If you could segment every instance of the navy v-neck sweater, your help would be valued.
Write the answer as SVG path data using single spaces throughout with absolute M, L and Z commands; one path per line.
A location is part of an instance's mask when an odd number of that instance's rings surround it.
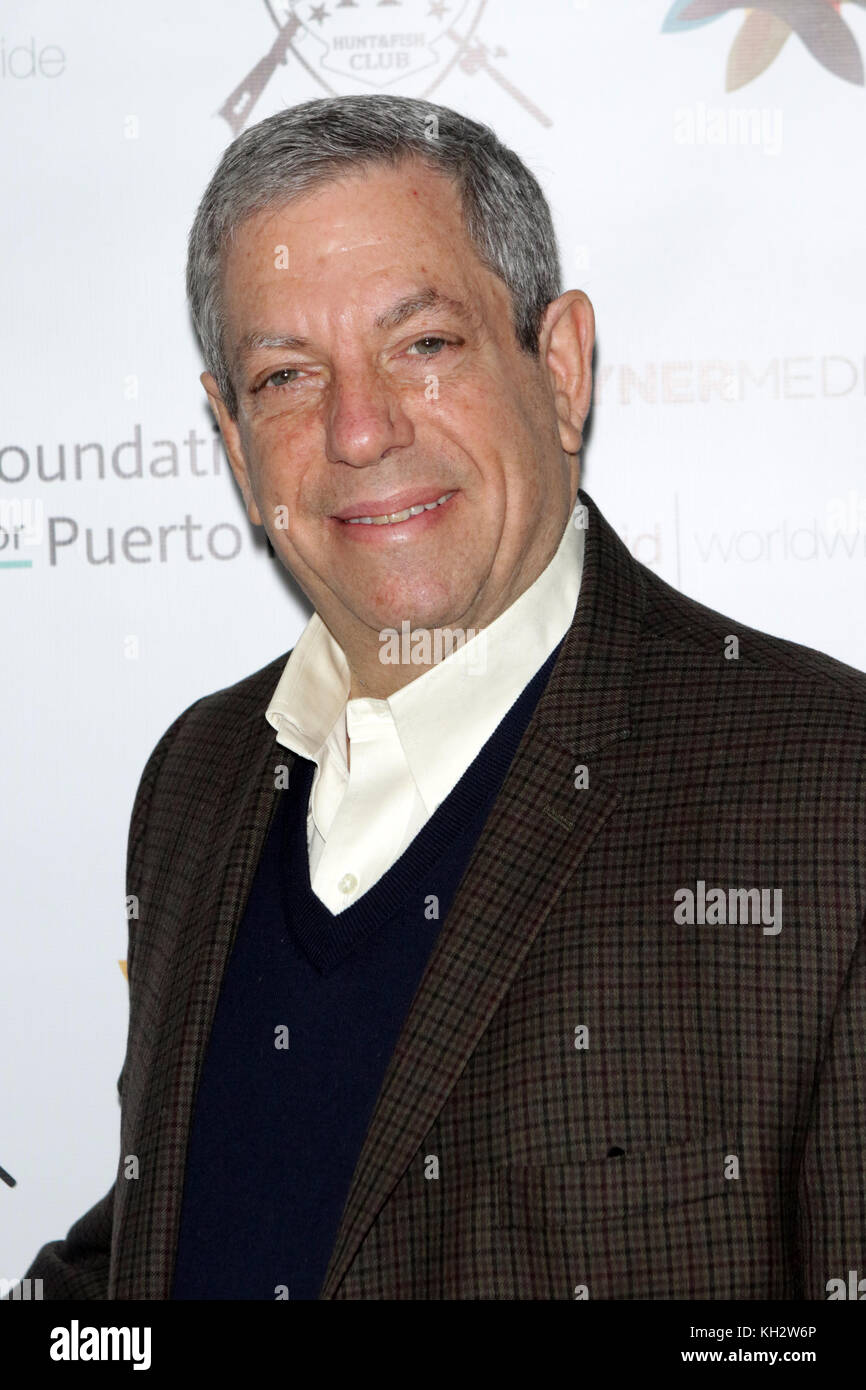
M 353 905 L 334 917 L 311 890 L 305 820 L 315 764 L 298 757 L 275 812 L 225 973 L 199 1083 L 189 1141 L 179 1239 L 172 1293 L 173 1299 L 315 1299 L 319 1296 L 354 1170 L 387 1066 L 435 941 L 558 652 L 558 647 L 525 689 L 461 779 L 391 869 Z

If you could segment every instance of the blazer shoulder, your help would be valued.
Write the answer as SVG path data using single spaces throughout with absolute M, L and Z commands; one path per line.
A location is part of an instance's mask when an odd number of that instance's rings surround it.
M 212 734 L 225 727 L 238 728 L 238 720 L 253 719 L 264 720 L 264 713 L 279 680 L 292 649 L 290 649 L 255 672 L 230 685 L 197 699 L 178 718 L 172 728 L 183 724 L 185 736 L 196 738 L 206 733 Z
M 276 736 L 266 723 L 265 711 L 289 656 L 291 649 L 255 672 L 230 685 L 199 698 L 181 712 L 161 736 L 148 758 L 141 775 L 135 798 L 130 830 L 129 849 L 131 854 L 143 830 L 154 788 L 161 775 L 164 783 L 179 779 L 183 782 L 196 764 L 204 760 L 230 760 L 241 746 L 250 748 L 250 740 L 270 741 Z
M 866 673 L 820 651 L 787 639 L 773 636 L 702 604 L 680 592 L 655 573 L 642 566 L 646 601 L 643 616 L 643 636 L 645 641 L 662 645 L 670 652 L 679 651 L 684 659 L 696 662 L 706 659 L 716 665 L 730 638 L 736 637 L 736 666 L 741 673 L 777 679 L 789 687 L 797 683 L 805 696 L 808 690 L 842 704 L 849 703 L 861 718 L 866 714 Z
M 196 739 L 233 727 L 237 730 L 239 720 L 259 718 L 264 720 L 264 713 L 292 649 L 284 653 L 253 673 L 228 686 L 198 698 L 181 712 L 161 737 L 151 756 L 156 756 L 165 744 L 172 744 L 178 739 Z

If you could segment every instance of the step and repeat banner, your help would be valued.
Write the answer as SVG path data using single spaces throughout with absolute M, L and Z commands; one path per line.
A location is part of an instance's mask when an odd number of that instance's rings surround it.
M 3 637 L 2 939 L 0 965 L 0 1278 L 10 1279 L 112 1185 L 117 1160 L 119 1075 L 127 1020 L 125 846 L 132 800 L 145 759 L 168 724 L 195 698 L 234 682 L 290 648 L 307 618 L 306 602 L 247 521 L 207 405 L 183 291 L 186 237 L 200 195 L 225 146 L 252 123 L 288 105 L 326 95 L 382 91 L 429 98 L 490 124 L 536 173 L 552 203 L 567 287 L 584 288 L 595 306 L 598 334 L 594 404 L 583 483 L 639 559 L 684 592 L 737 619 L 866 669 L 866 178 L 866 8 L 855 2 L 768 0 L 753 6 L 718 0 L 204 0 L 8 0 L 0 12 L 0 269 L 3 317 L 0 429 L 0 597 Z

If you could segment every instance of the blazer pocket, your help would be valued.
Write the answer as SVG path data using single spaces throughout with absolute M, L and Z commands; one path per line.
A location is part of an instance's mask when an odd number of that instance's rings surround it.
M 724 1174 L 732 1156 L 739 1157 L 738 1144 L 713 1138 L 565 1165 L 506 1165 L 497 1172 L 495 1225 L 499 1228 L 549 1229 L 577 1229 L 612 1220 L 727 1196 L 736 1180 Z

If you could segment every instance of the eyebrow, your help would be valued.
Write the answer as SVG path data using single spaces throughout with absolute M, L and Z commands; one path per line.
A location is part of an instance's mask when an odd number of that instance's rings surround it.
M 432 287 L 427 287 L 421 291 L 404 296 L 374 319 L 375 328 L 390 329 L 398 327 L 419 313 L 433 309 L 444 309 L 468 324 L 475 321 L 475 316 L 464 302 L 444 294 Z M 309 338 L 293 335 L 276 335 L 254 332 L 244 336 L 239 345 L 237 357 L 241 360 L 251 353 L 263 349 L 301 349 L 309 346 Z
M 418 293 L 406 295 L 376 318 L 375 325 L 379 328 L 390 328 L 397 327 L 418 313 L 431 309 L 444 309 L 469 322 L 474 317 L 466 304 L 440 292 L 433 287 L 427 287 Z

